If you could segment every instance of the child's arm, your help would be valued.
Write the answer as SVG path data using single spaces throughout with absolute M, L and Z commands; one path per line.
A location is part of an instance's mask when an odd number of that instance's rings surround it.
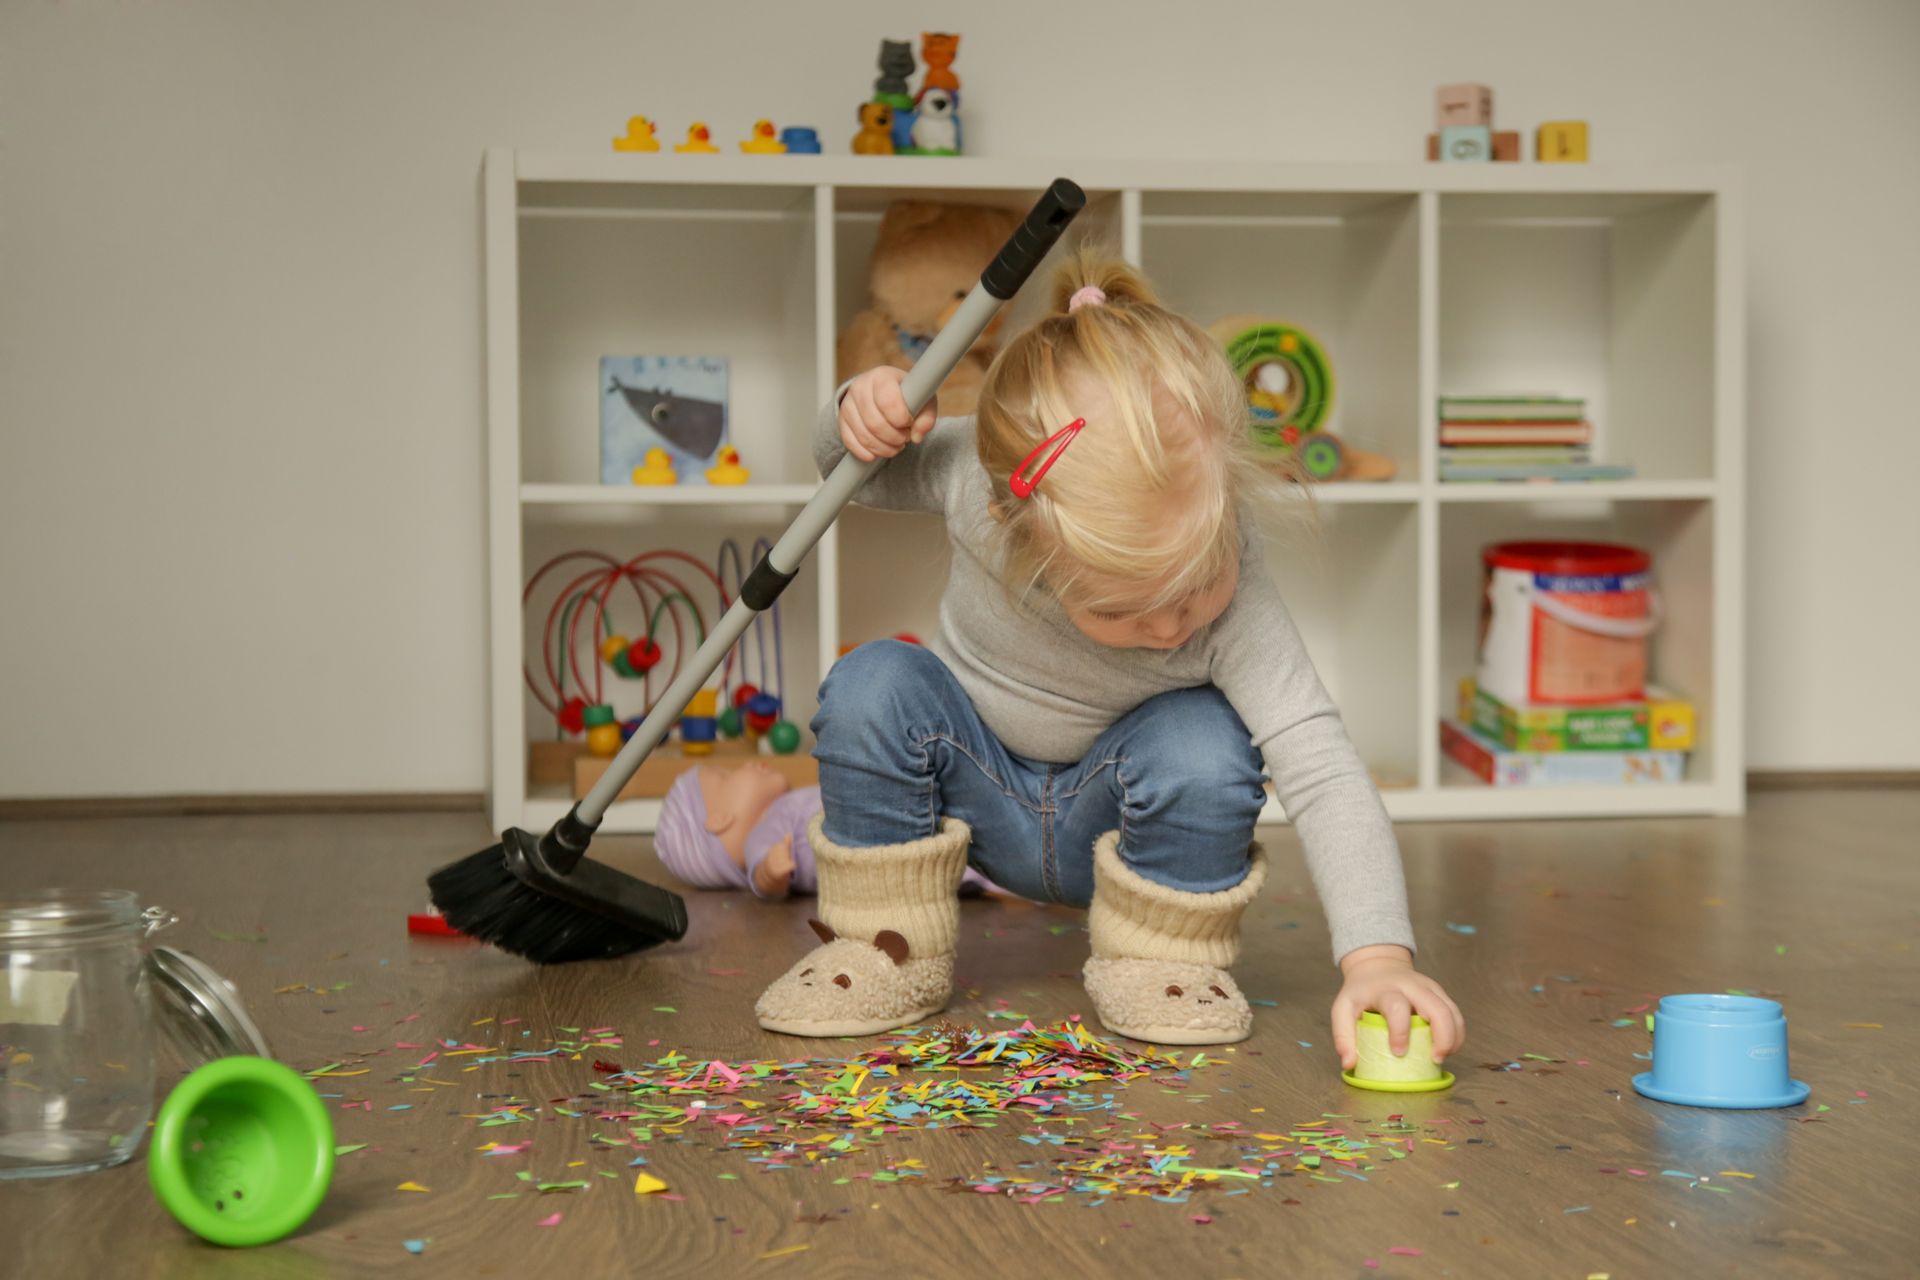
M 918 417 L 909 416 L 899 386 L 906 372 L 884 365 L 850 379 L 824 407 L 817 423 L 813 451 L 819 474 L 824 478 L 849 451 L 862 458 L 887 457 L 854 497 L 858 504 L 883 510 L 943 513 L 950 482 L 976 459 L 971 418 L 936 420 L 936 404 L 929 404 Z
M 1389 1019 L 1393 1049 L 1405 1050 L 1408 1013 L 1417 1011 L 1432 1021 L 1437 1054 L 1457 1048 L 1465 1029 L 1458 1010 L 1437 983 L 1412 970 L 1414 939 L 1407 911 L 1405 883 L 1397 843 L 1383 805 L 1266 569 L 1257 543 L 1249 543 L 1233 603 L 1215 625 L 1212 679 L 1245 721 L 1275 783 L 1282 806 L 1298 832 L 1332 935 L 1334 957 L 1346 978 L 1333 1010 L 1333 1033 L 1344 1065 L 1352 1067 L 1354 1023 L 1362 1009 L 1375 1008 Z

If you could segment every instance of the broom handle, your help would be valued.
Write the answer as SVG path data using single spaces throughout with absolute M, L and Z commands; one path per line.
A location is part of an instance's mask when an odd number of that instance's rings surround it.
M 599 779 L 569 815 L 591 831 L 655 747 L 664 740 L 690 700 L 706 682 L 757 615 L 773 604 L 808 554 L 883 461 L 864 462 L 847 453 L 745 580 L 739 595 L 669 685 Z M 1086 195 L 1071 181 L 1062 177 L 1051 184 L 905 378 L 901 388 L 910 415 L 917 415 L 983 332 L 1005 302 L 1014 296 L 1084 205 Z M 553 868 L 564 874 L 574 864 Z

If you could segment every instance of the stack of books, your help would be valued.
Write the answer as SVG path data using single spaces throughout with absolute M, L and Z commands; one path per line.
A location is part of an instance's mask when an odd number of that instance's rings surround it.
M 1632 466 L 1595 464 L 1590 457 L 1592 430 L 1584 399 L 1543 394 L 1444 395 L 1439 402 L 1440 434 L 1440 480 L 1454 482 L 1619 480 L 1633 477 Z
M 1650 686 L 1644 700 L 1597 706 L 1514 706 L 1477 687 L 1474 678 L 1461 680 L 1457 718 L 1441 722 L 1442 751 L 1483 781 L 1493 786 L 1673 784 L 1684 780 L 1686 760 L 1696 741 L 1696 711 L 1692 703 Z

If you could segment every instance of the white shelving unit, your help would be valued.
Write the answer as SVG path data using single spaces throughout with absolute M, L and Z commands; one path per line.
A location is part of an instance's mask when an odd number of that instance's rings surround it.
M 926 158 L 564 155 L 496 149 L 484 161 L 490 605 L 491 810 L 494 823 L 545 827 L 571 800 L 528 787 L 528 738 L 551 730 L 520 674 L 533 635 L 519 605 L 527 568 L 559 550 L 586 545 L 621 556 L 672 546 L 709 560 L 720 538 L 775 535 L 813 490 L 811 423 L 834 385 L 833 343 L 845 317 L 864 304 L 864 269 L 881 210 L 895 198 L 920 197 L 1025 207 L 1058 173 L 1074 177 L 1091 196 L 1080 230 L 1104 235 L 1150 274 L 1171 304 L 1204 324 L 1231 312 L 1271 313 L 1307 327 L 1328 347 L 1338 378 L 1331 427 L 1399 465 L 1391 484 L 1319 486 L 1322 536 L 1269 556 L 1301 628 L 1396 819 L 1736 813 L 1743 809 L 1743 299 L 1739 190 L 1727 172 L 1534 165 L 1246 165 L 1098 160 L 1078 163 Z M 1699 704 L 1704 729 L 1686 782 L 1677 786 L 1495 790 L 1465 776 L 1439 753 L 1437 726 L 1471 664 L 1479 605 L 1479 549 L 1485 542 L 1531 536 L 1620 538 L 1651 549 L 1670 618 L 1653 643 L 1653 677 Z M 825 538 L 784 599 L 788 717 L 805 726 L 818 682 L 842 643 L 935 627 L 948 550 L 937 521 L 854 509 Z M 602 354 L 724 354 L 731 361 L 730 425 L 755 480 L 744 488 L 619 488 L 598 484 L 598 360 Z M 1439 484 L 1434 400 L 1443 389 L 1549 388 L 1589 399 L 1600 458 L 1635 462 L 1640 477 L 1626 483 L 1546 486 Z M 614 805 L 607 830 L 650 831 L 657 804 Z

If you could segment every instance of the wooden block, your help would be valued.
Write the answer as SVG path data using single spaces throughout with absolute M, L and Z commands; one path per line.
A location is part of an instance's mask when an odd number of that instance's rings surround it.
M 1536 143 L 1536 161 L 1543 163 L 1585 163 L 1589 157 L 1589 132 L 1587 122 L 1581 121 L 1543 122 L 1538 128 Z
M 1440 154 L 1443 163 L 1487 163 L 1491 157 L 1491 131 L 1484 125 L 1444 126 L 1440 131 Z
M 1439 134 L 1430 132 L 1426 137 L 1426 159 L 1431 162 L 1438 161 L 1440 157 L 1439 150 Z
M 756 760 L 781 773 L 794 788 L 818 784 L 818 764 L 810 755 L 761 755 L 745 740 L 723 740 L 716 743 L 714 753 L 700 757 L 686 756 L 679 743 L 664 743 L 651 754 L 615 799 L 662 798 L 684 770 L 705 763 L 727 768 Z M 572 780 L 574 799 L 582 798 L 604 773 L 610 760 L 584 753 L 574 761 Z
M 1521 135 L 1518 131 L 1497 131 L 1492 134 L 1492 160 L 1496 162 L 1517 162 L 1523 159 Z
M 1491 127 L 1493 120 L 1492 90 L 1489 86 L 1478 84 L 1456 84 L 1441 86 L 1436 92 L 1436 129 L 1454 125 L 1475 125 Z
M 530 786 L 551 785 L 568 786 L 572 782 L 575 760 L 588 754 L 586 744 L 580 740 L 549 740 L 531 740 L 528 755 L 528 782 Z

